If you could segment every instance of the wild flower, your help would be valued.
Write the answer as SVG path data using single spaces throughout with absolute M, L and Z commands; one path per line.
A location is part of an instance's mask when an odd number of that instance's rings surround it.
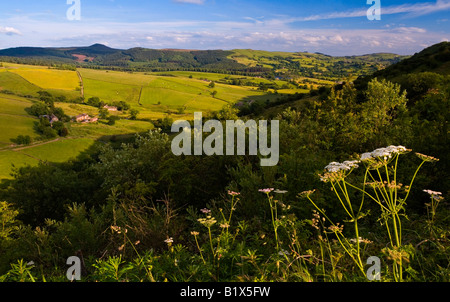
M 338 222 L 336 225 L 329 226 L 328 229 L 334 233 L 341 233 L 343 231 L 343 227 L 345 226 L 339 224 Z
M 356 160 L 352 160 L 354 161 L 345 161 L 342 163 L 336 162 L 332 162 L 328 164 L 325 168 L 326 171 L 334 173 L 345 170 L 350 170 L 353 168 L 357 168 L 360 161 Z
M 363 237 L 359 237 L 359 238 L 357 241 L 356 238 L 353 238 L 349 240 L 352 242 L 359 242 L 367 244 L 373 243 L 373 242 L 367 239 L 361 238 Z
M 194 236 L 197 247 L 200 253 L 201 258 L 204 264 L 206 264 L 206 262 L 204 258 L 202 253 L 202 249 L 201 249 L 197 239 L 197 237 L 199 234 L 199 232 L 197 231 L 191 231 L 191 235 L 193 235 Z
M 407 251 L 403 250 L 398 247 L 395 247 L 391 248 L 387 247 L 382 249 L 382 252 L 386 255 L 389 260 L 393 260 L 396 263 L 409 262 L 409 253 L 408 255 Z
M 164 241 L 168 246 L 173 253 L 173 246 L 172 248 L 173 238 L 171 237 L 169 238 L 168 238 L 165 240 Z
M 342 180 L 346 177 L 344 170 L 339 170 L 341 171 L 333 172 L 326 172 L 323 174 L 321 175 L 320 173 L 319 176 L 321 181 L 326 183 L 327 182 L 336 182 Z
M 110 227 L 113 232 L 118 232 L 116 233 L 120 234 L 122 233 L 122 230 L 120 226 L 112 226 Z M 123 231 L 125 233 L 126 233 L 129 231 L 125 228 Z
M 429 162 L 436 162 L 440 160 L 434 157 L 419 153 L 415 152 L 416 156 L 417 156 L 424 161 Z
M 318 225 L 320 220 L 320 216 L 318 212 L 315 210 L 313 210 L 313 218 L 311 219 L 311 223 L 312 227 L 313 227 L 318 230 L 319 230 L 319 226 Z
M 122 229 L 118 226 L 111 226 L 111 228 L 110 226 L 111 230 L 120 234 L 120 230 Z
M 365 184 L 373 188 L 381 188 L 385 186 L 385 184 L 383 182 L 379 181 L 374 181 L 372 182 L 366 182 Z
M 228 190 L 228 195 L 235 196 L 240 195 L 240 193 L 238 192 L 236 192 Z
M 400 154 L 405 153 L 410 151 L 412 151 L 403 146 L 394 146 L 393 145 L 383 148 L 379 148 L 371 152 L 363 153 L 360 157 L 361 161 L 368 161 L 372 160 L 381 159 L 385 160 L 392 158 L 393 154 Z
M 434 191 L 430 190 L 422 190 L 431 196 L 431 203 L 425 203 L 425 204 L 427 208 L 427 212 L 429 219 L 429 221 L 430 235 L 433 236 L 433 226 L 435 218 L 439 204 L 444 198 L 441 192 Z
M 202 213 L 207 214 L 211 212 L 212 211 L 206 208 L 204 208 L 200 210 Z
M 387 187 L 392 190 L 395 189 L 399 189 L 403 186 L 402 183 L 396 183 L 395 181 L 391 181 L 390 183 L 385 182 L 387 183 Z
M 299 192 L 299 197 L 304 198 L 304 197 L 308 197 L 316 191 L 314 190 L 307 190 L 309 191 L 304 191 L 300 193 Z
M 217 222 L 215 218 L 210 216 L 205 217 L 207 218 L 199 218 L 198 221 L 203 225 L 208 228 L 209 228 L 215 224 Z
M 443 194 L 440 192 L 438 192 L 430 190 L 423 190 L 423 192 L 425 192 L 429 194 L 429 195 L 433 197 L 440 196 Z
M 267 188 L 263 189 L 260 189 L 257 191 L 262 192 L 268 194 L 273 191 L 274 191 L 274 188 Z

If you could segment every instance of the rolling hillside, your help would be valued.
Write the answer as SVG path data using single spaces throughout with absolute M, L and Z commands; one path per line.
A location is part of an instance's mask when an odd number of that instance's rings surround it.
M 190 119 L 195 111 L 209 112 L 221 110 L 225 105 L 254 100 L 271 101 L 277 98 L 276 94 L 259 89 L 258 84 L 263 83 L 288 88 L 295 92 L 303 92 L 307 90 L 297 88 L 285 81 L 271 81 L 263 79 L 214 73 L 188 72 L 140 73 L 80 68 L 76 71 L 59 69 L 35 65 L 25 65 L 5 62 L 0 64 L 0 138 L 0 179 L 10 178 L 13 163 L 17 168 L 27 164 L 36 165 L 39 161 L 62 162 L 75 157 L 95 144 L 99 139 L 106 140 L 123 135 L 129 136 L 134 133 L 145 132 L 154 128 L 153 121 L 167 117 L 174 119 Z M 44 139 L 35 129 L 40 120 L 26 111 L 39 102 L 40 91 L 46 91 L 55 97 L 54 106 L 63 110 L 65 114 L 71 118 L 85 113 L 92 117 L 99 116 L 99 108 L 87 105 L 89 98 L 97 97 L 104 103 L 124 102 L 130 105 L 130 110 L 109 113 L 121 118 L 110 126 L 105 119 L 95 123 L 82 123 L 66 122 L 65 126 L 70 131 L 67 137 Z M 15 145 L 15 139 L 20 135 L 29 136 L 32 142 L 29 146 Z M 131 109 L 138 110 L 137 120 L 130 120 Z M 244 85 L 231 85 L 233 80 L 245 81 Z M 82 96 L 81 85 L 83 89 L 84 99 Z M 81 84 L 77 72 L 81 77 Z
M 220 50 L 187 50 L 134 48 L 126 50 L 115 49 L 99 44 L 95 44 L 89 47 L 49 48 L 23 47 L 0 50 L 0 60 L 6 60 L 23 63 L 48 64 L 68 64 L 79 67 L 120 69 L 128 71 L 167 71 L 182 70 L 259 76 L 271 78 L 277 78 L 294 79 L 298 77 L 308 77 L 332 80 L 339 80 L 344 77 L 352 76 L 367 75 L 384 68 L 405 58 L 406 57 L 393 54 L 371 54 L 360 56 L 334 57 L 318 53 L 290 52 L 274 52 L 245 49 L 237 49 L 228 51 Z
M 36 165 L 40 160 L 60 162 L 74 157 L 91 146 L 99 139 L 147 131 L 154 127 L 153 122 L 166 117 L 174 119 L 189 119 L 195 111 L 210 112 L 217 111 L 229 104 L 239 104 L 243 106 L 254 104 L 261 105 L 266 115 L 272 115 L 290 104 L 276 106 L 281 97 L 298 93 L 302 96 L 323 85 L 330 86 L 350 75 L 354 78 L 367 74 L 393 74 L 410 67 L 411 72 L 424 70 L 418 62 L 429 65 L 438 62 L 435 69 L 444 75 L 448 69 L 446 63 L 449 43 L 441 43 L 410 58 L 386 68 L 405 57 L 389 54 L 374 54 L 356 57 L 331 57 L 323 54 L 272 52 L 251 50 L 213 51 L 150 50 L 146 49 L 117 50 L 98 44 L 89 47 L 67 48 L 19 48 L 0 51 L 0 55 L 7 59 L 0 66 L 0 129 L 6 129 L 0 133 L 0 178 L 8 178 L 13 163 L 17 166 L 28 164 Z M 67 122 L 66 126 L 69 130 L 69 137 L 44 141 L 36 131 L 37 118 L 28 114 L 26 110 L 38 101 L 39 92 L 44 90 L 49 92 L 56 98 L 55 107 L 61 108 L 70 118 L 86 112 L 91 116 L 99 116 L 98 108 L 86 105 L 89 98 L 98 97 L 103 103 L 126 102 L 133 109 L 139 111 L 137 120 L 131 120 L 129 111 L 109 113 L 120 118 L 114 125 L 108 125 L 105 120 L 91 124 Z M 27 147 L 15 145 L 13 140 L 20 135 L 28 135 L 33 142 Z M 13 63 L 22 59 L 35 64 L 41 60 L 49 60 L 47 65 L 28 65 Z M 254 76 L 244 75 L 235 71 L 239 70 L 257 72 Z M 65 63 L 78 69 L 64 68 Z M 223 73 L 218 72 L 222 66 L 226 66 Z M 291 106 L 302 101 L 294 101 Z M 130 71 L 135 69 L 148 71 Z

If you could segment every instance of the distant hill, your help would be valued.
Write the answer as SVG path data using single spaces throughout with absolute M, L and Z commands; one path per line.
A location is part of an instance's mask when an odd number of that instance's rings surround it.
M 74 59 L 73 54 L 79 54 L 89 56 L 100 56 L 120 52 L 121 50 L 110 48 L 104 45 L 99 44 L 95 44 L 88 47 L 57 48 L 28 47 L 21 47 L 5 49 L 0 51 L 0 56 L 14 57 L 23 58 L 52 58 L 56 60 L 65 59 L 72 60 Z
M 190 50 L 133 48 L 125 50 L 111 48 L 100 43 L 85 47 L 47 48 L 33 47 L 22 47 L 0 50 L 0 60 L 6 60 L 11 62 L 33 64 L 69 64 L 81 67 L 122 69 L 128 71 L 166 71 L 181 70 L 229 73 L 267 77 L 289 79 L 297 77 L 305 77 L 336 80 L 351 76 L 367 75 L 398 62 L 407 57 L 394 54 L 371 54 L 359 56 L 334 57 L 320 53 L 292 52 L 275 52 L 246 49 L 239 49 L 227 51 L 221 50 Z
M 442 42 L 431 46 L 414 55 L 388 67 L 382 70 L 375 72 L 371 75 L 361 77 L 354 82 L 358 86 L 363 86 L 373 78 L 383 78 L 395 82 L 403 82 L 403 78 L 408 75 L 414 74 L 433 73 L 440 75 L 450 75 L 450 42 Z

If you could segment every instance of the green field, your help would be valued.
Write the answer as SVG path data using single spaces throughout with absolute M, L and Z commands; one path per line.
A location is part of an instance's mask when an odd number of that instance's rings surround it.
M 268 102 L 276 99 L 277 95 L 258 90 L 256 86 L 260 83 L 275 83 L 280 86 L 288 82 L 278 80 L 274 81 L 260 78 L 214 73 L 190 72 L 182 71 L 146 73 L 142 72 L 123 72 L 88 69 L 78 69 L 83 79 L 81 84 L 76 71 L 55 70 L 47 67 L 4 63 L 0 71 L 0 179 L 9 177 L 12 163 L 18 166 L 26 164 L 36 165 L 39 161 L 62 162 L 74 157 L 90 147 L 97 140 L 107 140 L 114 136 L 145 132 L 155 127 L 150 121 L 168 116 L 174 119 L 193 119 L 193 112 L 200 111 L 204 113 L 221 110 L 225 105 L 254 100 Z M 83 87 L 85 100 L 94 97 L 98 97 L 107 104 L 123 101 L 129 104 L 131 108 L 139 111 L 138 120 L 129 120 L 129 112 L 109 112 L 122 118 L 113 125 L 108 125 L 105 120 L 94 123 L 79 123 L 69 122 L 65 124 L 69 131 L 69 137 L 60 140 L 42 141 L 34 127 L 38 119 L 27 114 L 25 110 L 38 100 L 38 92 L 42 90 L 48 91 L 55 96 L 65 96 L 70 101 L 80 96 L 80 83 Z M 65 114 L 72 117 L 85 113 L 93 117 L 98 116 L 100 109 L 84 104 L 65 102 L 55 102 L 55 106 L 63 109 Z M 29 135 L 33 141 L 28 147 L 14 145 L 13 140 L 19 135 Z M 244 79 L 252 82 L 254 86 L 242 86 L 230 85 L 226 82 L 234 79 Z M 279 90 L 279 93 L 306 92 L 300 89 Z M 213 89 L 209 86 L 212 80 L 216 83 Z M 7 93 L 1 93 L 2 89 Z
M 1 113 L 4 114 L 18 115 L 29 116 L 25 110 L 25 108 L 30 107 L 32 103 L 32 101 L 13 95 L 9 95 L 1 94 L 0 92 L 0 103 Z
M 4 67 L 0 67 L 0 90 L 7 90 L 17 95 L 37 97 L 39 91 L 46 90 L 56 96 L 64 96 L 68 99 L 74 99 L 81 96 L 79 79 L 75 71 L 68 71 L 64 70 L 50 69 L 47 67 L 6 63 L 2 63 Z
M 0 90 L 7 90 L 17 94 L 26 95 L 37 95 L 37 92 L 41 90 L 39 87 L 25 80 L 24 78 L 17 74 L 9 71 L 5 69 L 0 69 Z
M 10 179 L 13 165 L 18 168 L 28 165 L 33 166 L 37 165 L 40 161 L 44 161 L 56 163 L 60 163 L 77 157 L 81 152 L 85 151 L 95 144 L 95 140 L 86 138 L 81 138 L 77 139 L 65 139 L 45 144 L 20 148 L 13 150 L 0 151 L 0 179 Z
M 146 132 L 154 128 L 153 124 L 145 121 L 134 120 L 127 120 L 123 119 L 118 121 L 112 126 L 105 124 L 107 123 L 102 122 L 91 124 L 70 123 L 69 128 L 71 137 L 79 137 L 97 139 L 106 136 L 121 135 L 133 133 Z
M 37 120 L 26 113 L 25 108 L 30 107 L 32 102 L 26 99 L 11 95 L 6 95 L 0 94 L 0 148 L 13 144 L 11 140 L 15 138 L 19 135 L 30 135 L 30 137 L 35 137 L 37 136 L 33 129 L 34 124 Z
M 69 71 L 49 69 L 25 68 L 17 68 L 10 71 L 19 75 L 31 83 L 35 85 L 44 89 L 75 90 L 79 85 L 79 79 L 75 71 Z
M 16 152 L 26 155 L 37 160 L 59 163 L 60 162 L 64 162 L 70 159 L 77 157 L 81 152 L 85 151 L 91 147 L 95 142 L 95 140 L 87 138 L 79 138 L 77 139 L 63 139 L 46 144 L 35 146 L 26 147 L 22 149 L 17 149 Z
M 15 138 L 19 135 L 29 135 L 32 137 L 36 135 L 33 129 L 34 123 L 36 120 L 30 117 L 26 117 L 13 115 L 8 115 L 0 114 L 0 129 L 3 129 L 0 132 L 0 142 L 4 144 L 11 144 L 11 139 Z
M 186 114 L 191 114 L 196 111 L 210 112 L 219 110 L 229 103 L 235 103 L 243 100 L 256 99 L 274 99 L 274 96 L 258 90 L 254 87 L 235 86 L 217 83 L 214 88 L 207 87 L 211 81 L 217 81 L 234 78 L 242 78 L 242 77 L 211 73 L 187 72 L 182 71 L 149 73 L 132 73 L 108 71 L 85 69 L 79 69 L 83 79 L 86 98 L 97 97 L 108 104 L 117 101 L 124 101 L 140 111 L 140 118 L 151 119 L 163 118 L 168 114 L 175 114 L 181 110 L 185 113 L 172 118 L 186 118 Z M 267 83 L 271 82 L 265 79 L 249 78 L 253 81 Z M 213 91 L 217 92 L 216 97 L 211 96 Z M 287 82 L 279 81 L 274 81 L 281 84 Z
M 9 150 L 7 151 L 0 151 L 0 179 L 10 179 L 12 178 L 11 174 L 13 165 L 18 168 L 28 165 L 38 165 L 38 160 L 32 158 L 24 154 Z

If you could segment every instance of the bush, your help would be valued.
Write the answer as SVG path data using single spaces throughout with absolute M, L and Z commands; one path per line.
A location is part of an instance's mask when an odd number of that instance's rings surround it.
M 130 112 L 130 119 L 132 120 L 136 120 L 139 113 L 140 113 L 139 110 L 135 109 L 131 109 Z
M 118 116 L 114 116 L 112 115 L 108 117 L 107 118 L 107 122 L 108 120 L 107 124 L 113 126 L 111 125 L 115 125 L 116 121 L 120 119 Z
M 27 112 L 31 115 L 38 117 L 45 115 L 49 115 L 50 114 L 50 110 L 48 106 L 48 105 L 43 102 L 38 102 L 34 104 L 31 107 L 26 109 Z
M 12 139 L 13 142 L 19 145 L 27 145 L 31 144 L 32 140 L 30 136 L 29 135 L 23 136 L 25 135 L 18 135 L 16 139 Z

